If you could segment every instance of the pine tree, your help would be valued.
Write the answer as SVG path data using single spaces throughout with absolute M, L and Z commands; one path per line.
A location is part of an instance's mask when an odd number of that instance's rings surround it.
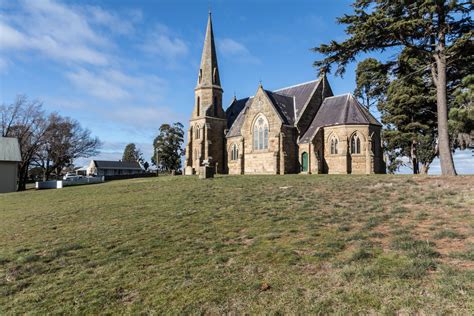
M 436 105 L 435 89 L 429 73 L 423 66 L 423 61 L 419 59 L 417 55 L 412 53 L 409 49 L 405 49 L 401 54 L 385 94 L 377 105 L 382 117 L 382 122 L 385 126 L 384 139 L 386 151 L 391 151 L 391 158 L 409 157 L 414 174 L 427 173 L 431 163 L 438 153 L 436 143 L 437 136 Z M 419 166 L 421 163 L 421 171 Z
M 382 51 L 390 47 L 408 48 L 414 51 L 425 60 L 425 66 L 430 69 L 433 81 L 436 87 L 437 107 L 438 143 L 442 174 L 447 175 L 456 175 L 449 141 L 448 122 L 448 77 L 450 65 L 465 56 L 472 54 L 473 47 L 472 38 L 474 34 L 472 21 L 470 14 L 474 6 L 471 1 L 439 0 L 400 1 L 396 0 L 354 0 L 354 13 L 339 18 L 337 22 L 347 25 L 346 32 L 350 37 L 341 43 L 333 41 L 327 45 L 321 45 L 313 50 L 326 56 L 323 60 L 315 61 L 315 66 L 325 73 L 330 71 L 331 65 L 338 64 L 336 74 L 342 75 L 348 63 L 353 62 L 358 54 L 362 52 Z
M 133 143 L 130 143 L 126 145 L 122 158 L 122 161 L 127 162 L 137 162 L 142 163 L 143 161 L 142 154 L 140 150 L 135 147 L 137 146 Z
M 388 67 L 377 60 L 373 58 L 368 58 L 357 64 L 356 75 L 356 87 L 354 94 L 369 111 L 372 106 L 380 102 L 386 88 L 388 81 L 387 75 Z

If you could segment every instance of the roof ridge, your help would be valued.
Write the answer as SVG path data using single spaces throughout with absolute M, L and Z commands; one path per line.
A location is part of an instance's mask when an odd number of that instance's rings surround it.
M 278 92 L 279 91 L 288 89 L 293 88 L 304 85 L 319 81 L 320 80 L 322 79 L 320 78 L 317 79 L 305 82 L 290 86 L 282 88 L 281 88 L 274 90 L 274 92 Z
M 350 93 L 346 93 L 338 95 L 337 95 L 326 97 L 325 100 L 327 99 L 339 97 L 343 97 L 345 96 L 347 97 L 349 95 L 353 95 Z

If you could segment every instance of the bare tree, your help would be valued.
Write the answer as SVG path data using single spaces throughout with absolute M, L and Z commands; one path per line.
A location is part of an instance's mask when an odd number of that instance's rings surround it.
M 73 160 L 81 157 L 86 158 L 97 154 L 101 144 L 98 138 L 92 138 L 89 130 L 82 128 L 79 122 L 68 117 L 63 117 L 55 113 L 51 113 L 48 118 L 48 127 L 46 133 L 45 141 L 35 158 L 35 163 L 43 169 L 43 176 L 44 180 L 48 180 L 53 172 L 57 175 L 60 175 L 63 169 L 72 165 Z
M 29 167 L 33 159 L 45 142 L 45 137 L 48 127 L 42 108 L 42 103 L 38 101 L 29 101 L 25 95 L 18 95 L 13 105 L 0 105 L 0 131 L 2 136 L 7 137 L 17 137 L 19 142 L 22 160 L 19 165 L 19 183 L 18 190 L 25 190 Z

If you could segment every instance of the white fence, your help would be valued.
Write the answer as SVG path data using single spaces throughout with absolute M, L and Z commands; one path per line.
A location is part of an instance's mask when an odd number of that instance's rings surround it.
M 58 180 L 48 181 L 36 182 L 36 189 L 58 189 L 62 188 L 66 186 L 82 185 L 89 184 L 100 183 L 104 182 L 104 177 L 85 177 L 87 178 L 82 178 L 67 180 Z

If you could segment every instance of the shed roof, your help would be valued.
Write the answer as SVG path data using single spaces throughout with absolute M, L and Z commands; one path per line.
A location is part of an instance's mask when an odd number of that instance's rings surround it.
M 364 106 L 362 106 L 352 94 L 345 94 L 343 95 L 329 97 L 324 100 L 319 110 L 308 129 L 300 140 L 299 143 L 307 143 L 313 138 L 319 128 L 327 126 L 338 125 L 352 125 L 359 124 L 376 125 L 381 126 L 381 123 L 377 121 Z
M 17 138 L 7 137 L 0 137 L 0 161 L 5 161 L 20 162 L 21 160 L 21 155 L 19 143 Z
M 138 162 L 134 162 L 114 161 L 94 160 L 95 166 L 99 169 L 110 169 L 131 170 L 142 170 L 142 168 Z

